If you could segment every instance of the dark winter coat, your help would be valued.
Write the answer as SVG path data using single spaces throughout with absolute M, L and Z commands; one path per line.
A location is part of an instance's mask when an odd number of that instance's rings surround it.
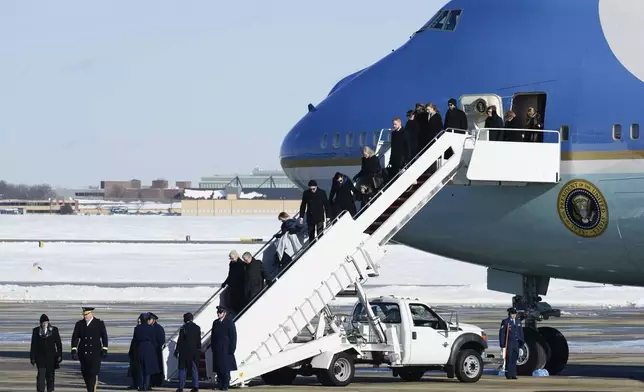
M 416 120 L 419 126 L 419 133 L 418 135 L 420 140 L 422 134 L 427 132 L 429 128 L 429 113 L 425 111 L 421 111 L 423 112 L 416 112 L 415 117 L 415 122 Z M 418 148 L 421 148 L 420 144 Z
M 139 371 L 146 375 L 150 375 L 160 372 L 157 351 L 157 332 L 153 326 L 146 323 L 144 324 L 140 324 L 135 327 L 134 332 L 129 351 L 132 362 L 136 364 L 137 371 Z
M 525 129 L 543 129 L 543 125 L 541 123 L 540 117 L 538 113 L 533 117 L 528 117 L 526 120 L 526 124 Z M 531 141 L 541 141 L 543 137 L 543 132 L 526 132 L 526 136 L 525 138 Z
M 348 176 L 342 175 L 343 182 L 341 183 L 337 180 L 340 173 L 335 174 L 330 192 L 330 202 L 335 210 L 335 216 L 346 210 L 353 216 L 356 214 L 355 200 L 360 193 L 356 188 L 351 180 Z
M 509 141 L 522 141 L 523 139 L 522 132 L 516 131 L 505 131 L 504 140 Z M 505 129 L 522 129 L 524 125 L 520 123 L 517 117 L 514 118 L 505 122 Z
M 408 155 L 407 147 L 404 132 L 402 128 L 397 131 L 392 131 L 391 136 L 391 151 L 389 163 L 392 167 L 401 169 L 400 168 L 404 167 L 406 159 L 406 155 Z
M 259 292 L 263 289 L 264 281 L 270 281 L 270 277 L 262 261 L 253 258 L 250 263 L 246 264 L 245 277 L 245 292 L 246 304 L 250 303 Z
M 77 352 L 82 369 L 87 375 L 99 375 L 102 359 L 102 354 L 101 352 L 103 348 L 108 348 L 108 338 L 105 325 L 103 321 L 94 317 L 88 327 L 85 320 L 79 320 L 75 325 L 71 342 L 72 348 L 77 348 Z
M 164 327 L 157 322 L 155 322 L 152 326 L 155 332 L 155 348 L 157 357 L 158 367 L 158 371 L 163 377 L 163 357 L 162 353 L 163 349 L 163 344 L 164 346 L 166 340 L 165 331 Z
M 62 344 L 58 328 L 50 325 L 49 324 L 46 330 L 42 332 L 40 326 L 33 329 L 31 341 L 30 356 L 31 361 L 35 361 L 37 368 L 58 368 L 57 356 L 62 360 Z
M 452 128 L 455 129 L 468 130 L 468 123 L 466 115 L 463 111 L 457 108 L 447 111 L 445 118 L 444 129 Z
M 379 158 L 374 155 L 368 158 L 362 157 L 361 160 L 361 169 L 358 174 L 353 177 L 354 181 L 360 177 L 360 183 L 367 185 L 375 189 L 380 187 L 374 180 L 382 175 L 382 169 Z
M 309 188 L 303 192 L 300 208 L 300 217 L 304 217 L 306 212 L 307 225 L 311 225 L 324 222 L 325 216 L 331 218 L 331 211 L 326 192 L 318 187 L 314 193 Z
M 497 114 L 495 113 L 491 116 L 487 116 L 484 127 L 488 129 L 495 128 L 504 128 L 504 123 L 502 118 Z M 493 130 L 489 132 L 489 140 L 496 141 L 500 141 L 504 139 L 504 131 L 500 130 Z
M 296 235 L 300 233 L 304 230 L 304 226 L 299 223 L 298 219 L 291 218 L 282 222 L 281 228 L 279 233 L 275 235 L 276 238 L 280 238 L 284 235 L 291 234 L 296 234 Z
M 237 370 L 236 360 L 234 354 L 236 349 L 237 337 L 236 328 L 232 320 L 228 315 L 221 322 L 218 318 L 212 323 L 211 341 L 211 345 L 213 356 L 213 372 L 225 373 L 233 370 Z
M 429 143 L 443 130 L 443 123 L 441 115 L 438 113 L 436 113 L 429 118 L 429 126 L 426 132 L 420 135 L 421 136 L 420 143 L 421 149 L 425 147 Z
M 228 275 L 222 286 L 228 286 L 227 291 L 228 302 L 232 311 L 236 313 L 242 310 L 245 302 L 245 291 L 246 265 L 240 258 L 237 261 L 229 263 L 229 270 Z
M 177 340 L 176 352 L 178 352 L 178 369 L 190 369 L 193 362 L 199 365 L 199 361 L 201 349 L 201 328 L 193 322 L 189 321 L 183 325 L 180 329 L 178 341 Z
M 420 132 L 419 125 L 416 119 L 412 120 L 408 120 L 405 126 L 404 132 L 406 145 L 407 149 L 406 156 L 406 163 L 412 160 L 416 155 L 419 151 L 419 144 Z
M 499 333 L 499 343 L 501 348 L 504 348 L 507 340 L 507 350 L 519 350 L 524 343 L 524 336 L 522 327 L 518 318 L 513 322 L 511 318 L 508 317 L 502 321 Z

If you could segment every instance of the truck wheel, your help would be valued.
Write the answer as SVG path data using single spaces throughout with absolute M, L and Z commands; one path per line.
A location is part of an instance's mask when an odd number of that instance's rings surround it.
M 277 369 L 271 372 L 265 374 L 261 376 L 265 384 L 270 385 L 291 385 L 298 374 L 290 367 L 282 367 L 284 368 Z
M 344 352 L 336 354 L 333 359 L 329 368 L 325 370 L 321 369 L 317 376 L 320 383 L 325 386 L 345 386 L 351 383 L 355 373 L 354 357 Z
M 470 349 L 466 349 L 459 352 L 455 365 L 455 373 L 459 381 L 470 383 L 477 382 L 481 377 L 483 373 L 483 362 L 481 356 L 477 351 Z
M 415 382 L 421 380 L 426 370 L 417 368 L 411 367 L 410 368 L 406 368 L 398 369 L 398 374 L 402 380 L 406 381 Z

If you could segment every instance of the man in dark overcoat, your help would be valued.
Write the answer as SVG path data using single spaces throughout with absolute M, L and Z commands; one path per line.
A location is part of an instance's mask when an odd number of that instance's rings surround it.
M 76 322 L 73 332 L 71 342 L 72 350 L 71 348 L 72 359 L 80 361 L 82 375 L 88 392 L 95 392 L 102 361 L 107 355 L 108 349 L 108 338 L 105 325 L 103 321 L 93 316 L 93 307 L 83 307 L 83 319 Z
M 515 308 L 508 308 L 508 317 L 502 321 L 499 333 L 499 339 L 500 347 L 505 350 L 505 375 L 507 379 L 517 379 L 517 372 L 516 367 L 520 349 L 524 343 L 524 335 L 520 320 L 517 317 L 517 312 Z
M 162 351 L 166 340 L 165 331 L 164 327 L 158 323 L 158 318 L 153 312 L 148 312 L 148 314 L 152 319 L 152 326 L 155 332 L 155 348 L 157 357 L 159 372 L 152 375 L 151 378 L 151 387 L 161 387 L 164 379 L 164 367 Z
M 198 367 L 201 351 L 201 330 L 199 326 L 192 321 L 194 317 L 192 313 L 187 313 L 183 315 L 184 324 L 180 329 L 179 336 L 174 354 L 178 358 L 179 380 L 179 385 L 178 392 L 182 392 L 186 382 L 187 376 L 187 370 L 190 369 L 193 389 L 193 391 L 197 391 L 199 387 L 199 378 Z
M 245 306 L 251 302 L 263 289 L 265 281 L 270 281 L 271 279 L 262 261 L 255 259 L 250 252 L 246 252 L 241 256 L 246 266 L 245 273 Z
M 310 180 L 308 184 L 308 189 L 303 192 L 299 213 L 300 219 L 300 224 L 304 224 L 304 218 L 306 215 L 306 219 L 308 230 L 309 241 L 313 241 L 316 237 L 316 235 L 321 235 L 324 228 L 325 220 L 329 220 L 332 214 L 326 193 L 324 190 L 318 188 L 318 183 L 314 180 Z
M 230 372 L 237 369 L 236 360 L 234 354 L 236 347 L 237 335 L 236 328 L 232 319 L 227 316 L 227 309 L 220 305 L 217 309 L 217 314 L 218 318 L 213 321 L 211 337 L 211 345 L 213 356 L 213 370 L 217 375 L 217 389 L 222 390 L 228 390 L 230 381 Z
M 40 325 L 34 328 L 32 333 L 30 353 L 30 361 L 32 365 L 37 367 L 37 392 L 44 392 L 46 387 L 47 392 L 53 392 L 55 387 L 55 369 L 57 369 L 62 361 L 62 344 L 58 329 L 50 324 L 48 316 L 43 313 L 40 318 Z

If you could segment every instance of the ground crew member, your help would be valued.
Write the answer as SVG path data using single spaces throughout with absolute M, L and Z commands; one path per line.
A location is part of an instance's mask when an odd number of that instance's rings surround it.
M 230 372 L 237 369 L 234 353 L 236 349 L 236 342 L 237 338 L 236 329 L 233 320 L 227 316 L 227 309 L 222 306 L 217 306 L 217 318 L 213 323 L 211 336 L 212 336 L 213 370 L 217 375 L 217 389 L 222 390 L 228 390 L 230 381 Z
M 55 385 L 55 369 L 57 369 L 62 361 L 62 344 L 58 329 L 50 324 L 48 316 L 43 313 L 40 318 L 40 325 L 33 329 L 30 352 L 30 361 L 32 366 L 36 366 L 38 370 L 37 377 L 37 392 L 44 392 L 46 387 L 47 392 L 53 392 Z
M 71 342 L 72 347 L 71 352 L 73 360 L 79 360 L 81 365 L 81 370 L 85 383 L 88 392 L 95 392 L 102 361 L 107 355 L 108 349 L 108 338 L 105 325 L 103 321 L 93 316 L 93 307 L 83 307 L 83 320 L 79 320 L 75 325 Z
M 505 348 L 505 375 L 507 379 L 517 379 L 516 366 L 519 354 L 519 349 L 524 345 L 524 336 L 522 327 L 519 319 L 517 319 L 517 312 L 515 308 L 509 308 L 508 313 L 509 317 L 505 319 L 501 322 L 501 326 L 499 334 L 499 340 L 501 348 Z

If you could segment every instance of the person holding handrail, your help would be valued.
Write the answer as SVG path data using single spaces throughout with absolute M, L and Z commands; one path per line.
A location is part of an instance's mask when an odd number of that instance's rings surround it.
M 397 117 L 392 120 L 391 147 L 391 152 L 389 162 L 387 169 L 389 178 L 392 178 L 398 174 L 404 167 L 406 163 L 406 152 L 407 148 L 403 129 L 401 119 Z
M 226 299 L 225 301 L 233 314 L 235 314 L 242 310 L 245 303 L 245 283 L 246 267 L 239 255 L 234 249 L 229 254 L 229 271 L 226 280 L 223 282 L 222 287 L 228 287 L 225 295 Z
M 304 224 L 305 211 L 308 230 L 309 241 L 313 241 L 317 236 L 321 235 L 324 228 L 325 220 L 329 220 L 332 214 L 326 192 L 318 187 L 316 180 L 310 180 L 308 184 L 308 189 L 303 192 L 302 199 L 299 212 L 300 218 L 299 220 L 300 224 Z
M 245 301 L 244 306 L 248 305 L 263 289 L 265 280 L 270 283 L 271 279 L 262 261 L 255 259 L 250 252 L 245 252 L 242 256 L 246 268 L 245 273 Z

